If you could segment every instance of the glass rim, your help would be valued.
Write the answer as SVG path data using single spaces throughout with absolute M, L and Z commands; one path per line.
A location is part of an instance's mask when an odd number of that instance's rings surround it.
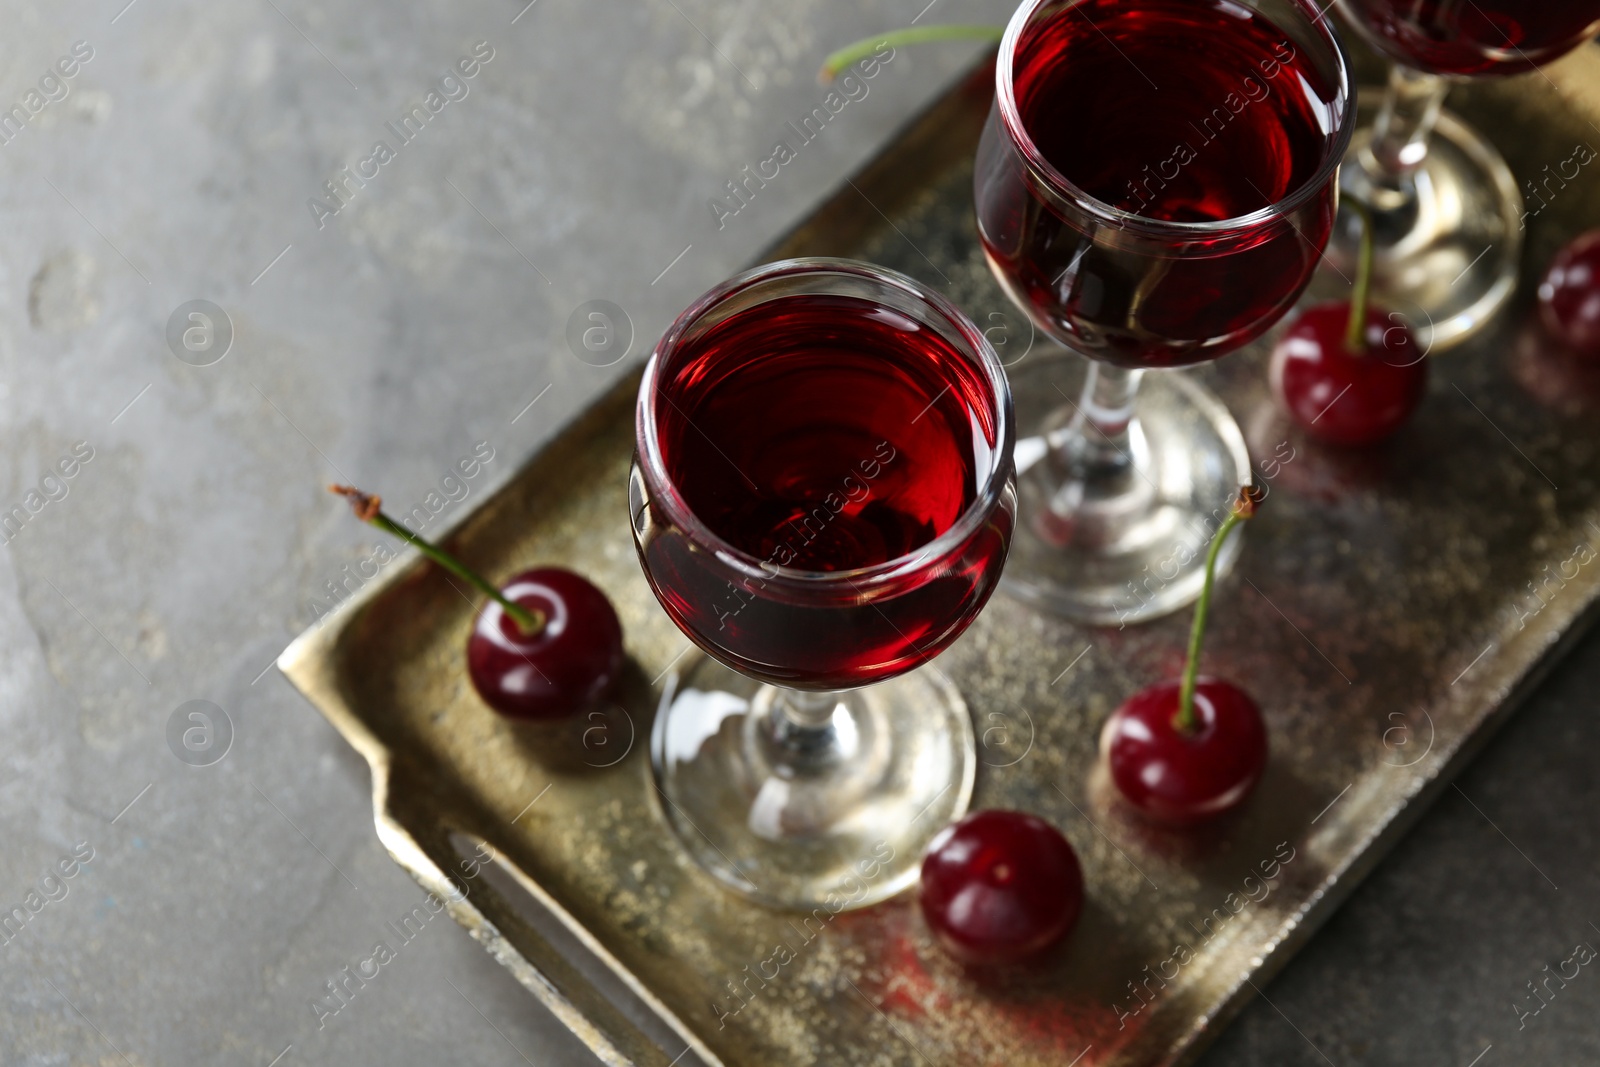
M 1013 403 L 1004 367 L 981 330 L 954 304 L 917 281 L 897 271 L 849 259 L 826 257 L 797 257 L 760 265 L 735 275 L 702 295 L 675 319 L 653 349 L 642 374 L 636 408 L 636 460 L 651 492 L 649 505 L 663 508 L 670 523 L 685 531 L 696 544 L 713 551 L 720 562 L 753 577 L 816 590 L 868 581 L 878 582 L 917 573 L 956 551 L 987 521 L 1001 501 L 1012 476 L 1014 423 Z M 785 277 L 829 274 L 858 279 L 902 293 L 931 308 L 960 334 L 994 397 L 995 439 L 988 468 L 981 472 L 976 497 L 947 529 L 916 551 L 871 566 L 839 571 L 820 571 L 776 565 L 736 547 L 708 528 L 687 504 L 666 469 L 653 408 L 662 364 L 675 352 L 685 336 L 708 313 L 734 297 L 764 283 Z
M 1040 9 L 1052 3 L 1064 3 L 1063 12 L 1086 0 L 1025 0 L 1014 13 L 1002 37 L 996 61 L 996 101 L 1007 136 L 1031 170 L 1045 180 L 1053 192 L 1094 217 L 1121 227 L 1157 235 L 1198 238 L 1243 234 L 1278 221 L 1284 221 L 1331 182 L 1348 149 L 1356 124 L 1357 102 L 1350 59 L 1340 38 L 1327 24 L 1327 10 L 1310 20 L 1335 54 L 1338 70 L 1338 90 L 1344 102 L 1342 121 L 1328 154 L 1312 177 L 1278 201 L 1245 215 L 1207 222 L 1180 222 L 1157 219 L 1122 210 L 1093 196 L 1066 178 L 1043 156 L 1024 127 L 1016 103 L 1013 78 L 1015 54 L 1023 31 Z M 1317 12 L 1313 0 L 1286 0 L 1305 12 Z

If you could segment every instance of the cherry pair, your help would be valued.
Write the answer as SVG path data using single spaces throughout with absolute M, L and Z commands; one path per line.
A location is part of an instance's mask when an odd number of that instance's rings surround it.
M 1102 730 L 1101 747 L 1112 781 L 1132 808 L 1155 821 L 1182 826 L 1215 818 L 1242 805 L 1261 778 L 1267 758 L 1267 735 L 1260 711 L 1247 693 L 1231 683 L 1197 674 L 1219 551 L 1235 526 L 1253 516 L 1263 494 L 1249 487 L 1243 491 L 1213 538 L 1206 564 L 1206 576 L 1192 626 L 1186 666 L 1182 678 L 1142 689 L 1117 709 Z M 945 829 L 931 843 L 923 861 L 920 903 L 928 927 L 949 953 L 968 964 L 994 964 L 1035 957 L 1067 934 L 1081 913 L 1084 889 L 1081 868 L 1070 845 L 1055 828 L 1034 816 L 1014 811 L 979 811 Z

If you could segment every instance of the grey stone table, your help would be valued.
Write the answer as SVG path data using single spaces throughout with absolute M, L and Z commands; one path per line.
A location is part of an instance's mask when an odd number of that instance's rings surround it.
M 784 123 L 818 102 L 812 71 L 830 46 L 917 17 L 924 1 L 466 0 L 461 3 L 253 0 L 213 6 L 167 0 L 3 0 L 0 42 L 0 622 L 0 913 L 23 912 L 0 932 L 0 1064 L 587 1064 L 588 1054 L 469 939 L 443 921 L 424 928 L 336 1015 L 312 1008 L 332 974 L 361 957 L 421 896 L 372 834 L 367 769 L 270 666 L 284 644 L 360 578 L 375 545 L 320 489 L 329 480 L 350 481 L 454 517 L 627 368 L 682 305 L 755 255 L 972 60 L 967 45 L 904 52 L 737 215 L 709 208 L 743 166 L 767 159 Z M 1600 981 L 1585 970 L 1519 1030 L 1512 1003 L 1534 1006 L 1524 985 L 1589 937 L 1597 875 L 1594 699 L 1600 672 L 1591 640 L 1375 878 L 1225 1036 L 1209 1063 L 1466 1063 L 1492 1043 L 1483 1062 L 1594 1062 Z M 573 309 L 599 298 L 624 308 L 636 339 L 629 360 L 604 368 L 577 359 L 565 339 Z M 999 0 L 945 0 L 930 19 L 997 22 L 1010 6 Z M 488 457 L 471 480 L 451 473 L 469 456 Z

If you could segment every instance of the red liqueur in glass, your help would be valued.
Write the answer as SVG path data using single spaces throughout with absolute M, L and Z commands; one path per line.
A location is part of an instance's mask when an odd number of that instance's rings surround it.
M 1087 356 L 1132 368 L 1183 366 L 1218 357 L 1257 337 L 1290 307 L 1309 281 L 1332 225 L 1335 192 L 1330 182 L 1288 215 L 1268 210 L 1313 183 L 1339 144 L 1345 106 L 1341 89 L 1304 56 L 1290 36 L 1258 12 L 1220 0 L 1084 0 L 1025 27 L 1012 59 L 1012 85 L 1022 129 L 1001 134 L 992 120 L 980 145 L 975 182 L 979 234 L 998 278 L 1041 325 Z M 1237 225 L 1184 232 L 1153 223 L 1216 224 L 1234 220 Z
M 971 717 L 961 695 L 941 672 L 917 668 L 949 645 L 976 617 L 1000 578 L 1016 511 L 1013 410 L 1006 374 L 980 329 L 947 300 L 904 275 L 857 261 L 803 257 L 760 266 L 713 288 L 682 313 L 657 343 L 640 380 L 635 458 L 629 484 L 630 522 L 643 570 L 667 616 L 707 655 L 676 655 L 656 679 L 662 695 L 650 736 L 651 767 L 664 824 L 694 861 L 736 894 L 797 911 L 863 906 L 894 895 L 915 880 L 918 858 L 937 828 L 961 816 L 970 800 L 977 764 Z
M 1600 0 L 1346 0 L 1345 9 L 1366 33 L 1372 42 L 1397 62 L 1428 73 L 1458 76 L 1506 75 L 1528 71 L 1566 54 L 1600 31 Z
M 639 548 L 646 573 L 667 613 L 705 650 L 742 673 L 771 683 L 805 689 L 849 689 L 904 672 L 935 656 L 962 632 L 993 590 L 1009 538 L 1012 515 L 1010 496 L 986 521 L 952 540 L 947 537 L 974 505 L 1000 449 L 997 399 L 981 372 L 949 339 L 905 313 L 873 300 L 805 293 L 781 296 L 733 312 L 685 341 L 660 368 L 653 401 L 662 463 L 681 502 L 704 531 L 685 531 L 664 520 Z

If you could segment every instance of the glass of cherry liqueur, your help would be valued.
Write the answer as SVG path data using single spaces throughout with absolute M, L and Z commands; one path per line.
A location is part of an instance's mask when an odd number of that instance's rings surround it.
M 1356 133 L 1341 181 L 1346 196 L 1372 207 L 1377 241 L 1373 281 L 1375 299 L 1407 319 L 1425 350 L 1447 348 L 1479 331 L 1515 292 L 1524 226 L 1595 157 L 1594 149 L 1579 143 L 1568 158 L 1553 160 L 1541 180 L 1529 181 L 1526 207 L 1510 170 L 1492 144 L 1440 106 L 1454 80 L 1524 73 L 1560 57 L 1600 32 L 1600 0 L 1340 0 L 1339 9 L 1371 44 L 1394 61 L 1389 85 L 1372 125 Z M 1359 250 L 1359 219 L 1342 216 L 1329 252 L 1330 262 L 1349 276 Z
M 740 275 L 699 299 L 665 333 L 644 370 L 637 408 L 637 451 L 629 488 L 635 542 L 645 575 L 668 615 L 703 653 L 670 668 L 652 733 L 652 763 L 662 816 L 689 855 L 727 887 L 773 906 L 836 911 L 881 900 L 911 884 L 927 840 L 967 808 L 976 767 L 972 727 L 960 693 L 927 663 L 964 631 L 994 591 L 1007 553 L 1015 510 L 1012 409 L 1003 369 L 981 331 L 944 299 L 895 272 L 838 259 L 777 262 Z
M 974 182 L 979 235 L 993 274 L 1036 326 L 1086 359 L 1034 357 L 1009 368 L 1018 409 L 1021 516 L 1005 584 L 1020 597 L 1077 620 L 1118 625 L 1168 613 L 1194 600 L 1203 584 L 1205 547 L 1251 470 L 1240 429 L 1220 401 L 1176 369 L 1214 359 L 1260 336 L 1292 306 L 1311 278 L 1336 217 L 1337 169 L 1351 134 L 1354 106 L 1346 57 L 1317 5 L 1307 0 L 1029 0 L 1013 15 L 996 63 L 997 99 L 979 145 Z M 1239 540 L 1226 545 L 1219 567 L 1231 566 Z

